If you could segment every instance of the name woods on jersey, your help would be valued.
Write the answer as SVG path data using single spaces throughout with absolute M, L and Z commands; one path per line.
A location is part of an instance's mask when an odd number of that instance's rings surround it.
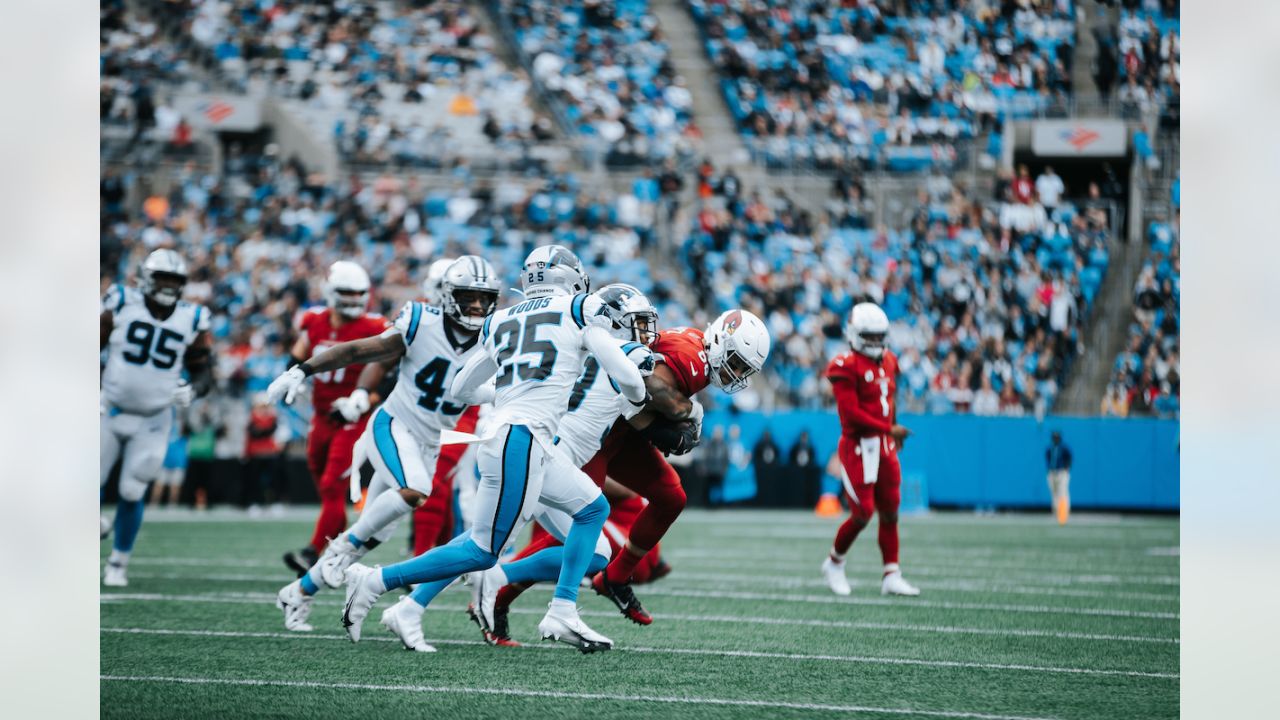
M 355 447 L 352 477 L 353 492 L 358 496 L 361 471 L 366 460 L 373 470 L 364 508 L 356 523 L 333 539 L 317 562 L 305 575 L 278 592 L 277 605 L 284 613 L 287 630 L 307 631 L 312 598 L 322 586 L 340 587 L 348 566 L 392 535 L 399 520 L 425 501 L 431 492 L 442 430 L 453 428 L 468 405 L 450 393 L 450 383 L 469 358 L 479 351 L 477 334 L 496 304 L 499 292 L 496 273 L 488 262 L 476 256 L 464 256 L 451 263 L 441 282 L 441 309 L 412 300 L 403 307 L 392 327 L 379 336 L 337 345 L 281 375 L 268 390 L 269 398 L 283 397 L 289 403 L 306 376 L 354 363 L 399 361 L 396 387 L 374 413 Z M 351 396 L 336 402 L 334 406 L 359 418 L 369 407 L 369 389 L 378 382 L 362 372 L 359 387 Z
M 579 586 L 608 513 L 608 502 L 584 473 L 545 473 L 558 426 L 588 355 L 593 356 L 631 402 L 641 403 L 647 398 L 643 377 L 609 332 L 611 325 L 599 299 L 586 294 L 590 284 L 575 254 L 562 247 L 553 245 L 535 249 L 525 261 L 520 280 L 526 299 L 512 307 L 497 311 L 485 324 L 480 335 L 481 350 L 458 374 L 451 387 L 458 398 L 474 402 L 487 394 L 488 380 L 493 377 L 494 418 L 476 456 L 481 478 L 475 499 L 475 521 L 470 533 L 414 559 L 379 569 L 353 565 L 347 573 L 348 599 L 342 620 L 353 642 L 359 639 L 363 620 L 381 593 L 410 584 L 446 582 L 461 574 L 491 568 L 506 545 L 531 516 L 537 501 L 563 511 L 573 517 L 553 602 L 538 628 L 543 637 L 571 643 L 584 651 L 608 649 L 613 642 L 583 624 L 575 607 Z
M 163 249 L 152 252 L 139 268 L 139 288 L 112 285 L 104 297 L 101 310 L 101 345 L 107 353 L 102 378 L 100 434 L 100 486 L 105 485 L 113 465 L 121 459 L 119 498 L 114 523 L 113 551 L 104 569 L 103 583 L 110 586 L 127 586 L 127 563 L 142 520 L 144 495 L 149 483 L 157 477 L 168 445 L 174 405 L 189 406 L 195 397 L 209 390 L 210 313 L 203 306 L 179 300 L 188 278 L 186 262 L 173 250 Z M 104 537 L 109 530 L 104 518 L 101 529 Z M 185 369 L 191 377 L 190 384 L 182 378 Z

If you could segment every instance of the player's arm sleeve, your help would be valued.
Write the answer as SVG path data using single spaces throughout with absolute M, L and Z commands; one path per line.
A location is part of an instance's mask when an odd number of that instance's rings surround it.
M 420 328 L 422 319 L 422 305 L 416 302 L 409 301 L 403 307 L 393 322 L 382 334 L 386 337 L 397 333 L 402 339 L 406 348 L 412 344 Z
M 890 433 L 891 423 L 885 418 L 875 416 L 865 411 L 858 403 L 853 381 L 845 377 L 839 376 L 830 376 L 841 417 L 850 422 L 857 428 L 861 430 L 870 430 L 879 433 Z
M 593 322 L 586 327 L 583 334 L 583 341 L 588 351 L 592 354 L 611 380 L 618 386 L 621 394 L 634 404 L 642 404 L 648 396 L 644 380 L 641 372 L 622 350 L 617 340 L 602 326 Z
M 498 370 L 498 362 L 486 352 L 482 351 L 472 356 L 456 375 L 449 389 L 449 394 L 461 403 L 475 405 L 493 401 L 493 385 L 487 382 Z
M 208 323 L 207 319 L 202 323 L 197 315 L 195 327 L 201 328 L 184 355 L 183 364 L 190 378 L 190 383 L 197 397 L 202 397 L 206 395 L 212 390 L 214 383 L 212 368 L 212 337 L 208 329 Z M 203 306 L 197 310 L 204 310 Z

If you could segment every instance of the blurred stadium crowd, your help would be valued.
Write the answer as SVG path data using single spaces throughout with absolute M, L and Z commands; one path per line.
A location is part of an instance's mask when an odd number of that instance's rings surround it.
M 839 333 L 850 305 L 866 297 L 883 305 L 892 323 L 890 344 L 901 357 L 900 401 L 905 411 L 1017 415 L 1050 411 L 1083 347 L 1083 332 L 1114 250 L 1114 176 L 1068 190 L 1051 170 L 1002 175 L 989 191 L 954 182 L 945 170 L 964 143 L 996 142 L 1003 119 L 1028 116 L 1069 100 L 1075 35 L 1072 0 L 817 3 L 780 0 L 691 0 L 688 4 L 738 129 L 758 162 L 829 170 L 831 194 L 817 211 L 779 190 L 748 186 L 723 160 L 697 162 L 700 135 L 686 79 L 676 74 L 664 33 L 646 0 L 492 0 L 497 38 L 483 28 L 480 4 L 460 2 L 172 2 L 145 0 L 146 19 L 119 2 L 103 2 L 100 61 L 102 131 L 165 147 L 171 159 L 190 150 L 192 130 L 172 107 L 172 93 L 189 86 L 230 88 L 298 104 L 355 171 L 341 179 L 318 178 L 270 145 L 263 152 L 230 146 L 219 169 L 191 158 L 162 192 L 152 190 L 145 172 L 106 165 L 101 179 L 102 283 L 131 278 L 143 254 L 156 247 L 177 246 L 192 265 L 188 295 L 214 310 L 219 377 L 229 409 L 248 422 L 250 401 L 286 363 L 291 320 L 300 308 L 320 302 L 325 267 L 338 258 L 354 258 L 370 271 L 383 313 L 418 295 L 427 264 L 438 257 L 480 253 L 507 275 L 535 244 L 562 242 L 581 254 L 597 284 L 624 279 L 651 294 L 666 326 L 703 322 L 724 308 L 739 304 L 764 317 L 774 337 L 767 400 L 751 393 L 736 399 L 741 406 L 828 407 L 832 398 L 819 370 L 844 344 Z M 1179 270 L 1177 217 L 1149 227 L 1150 258 L 1134 289 L 1131 340 L 1115 364 L 1102 413 L 1177 415 Z M 1115 43 L 1104 43 L 1097 84 L 1135 107 L 1176 123 L 1179 74 L 1176 2 L 1125 2 Z M 547 167 L 496 179 L 473 174 L 469 161 L 493 151 L 529 149 L 567 135 L 615 164 L 642 163 L 628 192 Z M 890 224 L 868 198 L 863 171 L 927 171 L 907 221 Z M 695 197 L 666 247 L 658 229 L 676 214 L 684 188 Z M 445 169 L 446 182 L 423 183 L 401 168 Z M 301 434 L 307 408 L 285 408 L 286 426 Z

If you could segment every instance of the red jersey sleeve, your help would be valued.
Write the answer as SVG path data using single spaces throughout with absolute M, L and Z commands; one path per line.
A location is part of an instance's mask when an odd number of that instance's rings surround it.
M 827 368 L 826 376 L 832 385 L 842 428 L 845 435 L 857 437 L 872 434 L 889 433 L 891 426 L 891 412 L 888 418 L 883 412 L 872 413 L 864 403 L 860 395 L 863 385 L 868 384 L 859 374 L 857 356 L 853 354 L 846 354 L 834 358 Z
M 664 331 L 660 333 L 652 348 L 659 360 L 671 370 L 676 377 L 678 389 L 690 398 L 708 386 L 710 369 L 706 360 L 701 331 L 693 328 L 686 328 Z

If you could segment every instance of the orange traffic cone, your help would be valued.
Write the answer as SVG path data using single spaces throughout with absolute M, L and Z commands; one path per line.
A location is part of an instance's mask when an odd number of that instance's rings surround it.
M 833 517 L 841 514 L 841 508 L 839 500 L 836 495 L 827 493 L 821 496 L 815 508 L 815 513 L 820 517 Z
M 1055 507 L 1057 520 L 1060 525 L 1065 525 L 1068 521 L 1070 510 L 1070 506 L 1069 499 L 1065 497 L 1055 500 Z

